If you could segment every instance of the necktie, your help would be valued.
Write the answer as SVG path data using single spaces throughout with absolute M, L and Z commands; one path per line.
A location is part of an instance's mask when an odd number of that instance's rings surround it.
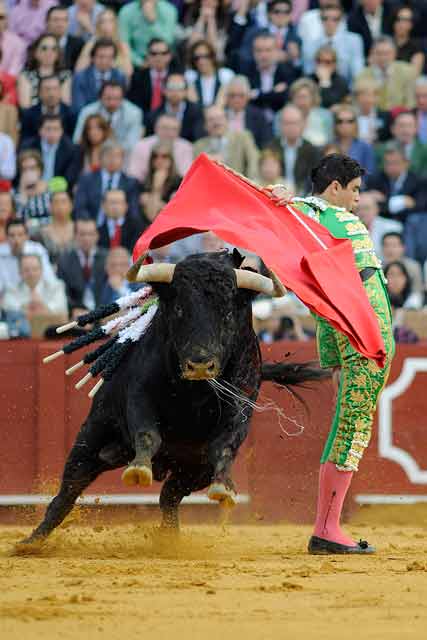
M 115 226 L 114 233 L 110 240 L 110 248 L 113 248 L 121 246 L 121 234 L 122 236 L 121 229 L 121 225 L 117 222 L 116 221 Z
M 109 174 L 108 177 L 108 179 L 106 183 L 105 192 L 109 191 L 113 189 L 113 186 L 114 174 Z
M 276 33 L 276 43 L 279 50 L 282 50 L 284 42 L 283 34 L 278 31 Z
M 150 108 L 152 110 L 154 110 L 161 106 L 162 100 L 162 79 L 160 74 L 156 73 L 153 84 L 152 88 L 152 92 Z
M 427 143 L 427 113 L 423 112 L 419 114 L 419 120 L 418 135 L 420 140 L 423 144 Z
M 83 276 L 86 282 L 90 281 L 91 273 L 91 268 L 90 264 L 89 257 L 88 255 L 85 255 L 85 261 L 83 267 Z

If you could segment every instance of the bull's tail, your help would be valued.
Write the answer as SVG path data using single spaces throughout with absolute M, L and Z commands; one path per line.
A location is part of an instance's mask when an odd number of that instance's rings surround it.
M 262 363 L 262 381 L 270 381 L 280 386 L 286 387 L 295 386 L 301 386 L 307 382 L 314 382 L 323 380 L 331 377 L 331 371 L 328 369 L 321 369 L 315 361 L 301 363 L 267 362 Z

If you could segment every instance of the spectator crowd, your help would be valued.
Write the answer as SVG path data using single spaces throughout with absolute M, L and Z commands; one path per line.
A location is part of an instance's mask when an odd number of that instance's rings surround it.
M 100 305 L 110 303 L 133 288 L 125 279 L 135 241 L 174 195 L 194 158 L 204 152 L 262 185 L 284 183 L 297 196 L 308 194 L 310 171 L 324 154 L 342 151 L 360 162 L 366 169 L 358 213 L 365 224 L 384 263 L 392 306 L 396 313 L 396 329 L 402 329 L 404 310 L 422 310 L 426 305 L 427 251 L 427 3 L 423 0 L 149 0 L 67 1 L 58 5 L 55 0 L 0 0 L 0 338 L 43 335 L 46 329 Z M 302 304 L 292 297 L 277 306 L 265 300 L 253 310 L 261 338 L 271 340 L 286 337 L 302 339 L 311 333 L 299 320 L 306 314 Z M 157 250 L 160 260 L 176 261 L 193 252 L 216 249 L 222 245 L 212 234 L 202 234 Z M 401 339 L 411 339 L 411 332 L 400 331 Z

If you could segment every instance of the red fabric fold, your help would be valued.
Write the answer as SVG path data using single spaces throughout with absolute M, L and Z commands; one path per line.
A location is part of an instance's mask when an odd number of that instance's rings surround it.
M 347 335 L 353 346 L 362 354 L 377 361 L 380 366 L 384 366 L 385 350 L 377 319 L 368 299 L 356 267 L 350 240 L 335 239 L 322 225 L 290 207 L 278 206 L 260 189 L 250 184 L 202 154 L 192 165 L 176 194 L 137 241 L 133 255 L 134 261 L 147 251 L 199 232 L 212 231 L 226 242 L 256 254 L 277 274 L 287 288 L 293 291 L 312 311 L 325 318 L 337 329 Z

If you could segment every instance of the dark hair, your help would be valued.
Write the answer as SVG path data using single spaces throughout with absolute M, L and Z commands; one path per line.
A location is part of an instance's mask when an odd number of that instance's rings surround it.
M 46 76 L 40 77 L 38 89 L 38 92 L 40 92 L 41 87 L 44 82 L 49 81 L 53 79 L 57 80 L 60 85 L 61 83 L 60 77 L 56 74 L 50 74 Z
M 39 124 L 39 130 L 42 128 L 45 123 L 57 121 L 61 124 L 61 127 L 63 127 L 62 119 L 60 115 L 50 114 L 49 114 L 42 116 L 42 117 Z
M 336 180 L 344 189 L 352 180 L 365 175 L 365 169 L 359 163 L 348 156 L 343 154 L 334 153 L 323 157 L 317 167 L 312 170 L 311 175 L 313 194 L 322 194 L 330 184 Z
M 99 93 L 99 97 L 101 98 L 106 88 L 110 87 L 115 88 L 120 88 L 124 97 L 125 93 L 125 89 L 123 83 L 119 81 L 111 80 L 107 80 L 109 81 L 104 82 L 100 89 Z
M 384 270 L 384 274 L 386 278 L 390 268 L 394 267 L 398 267 L 403 275 L 405 275 L 406 283 L 402 291 L 398 294 L 392 293 L 388 290 L 390 301 L 391 306 L 397 308 L 401 308 L 411 293 L 412 289 L 412 284 L 411 279 L 407 270 L 403 262 L 399 261 L 392 261 L 386 265 Z
M 25 222 L 23 219 L 19 218 L 12 218 L 7 221 L 6 226 L 6 235 L 8 234 L 9 230 L 12 226 L 23 226 L 27 232 L 27 227 Z
M 159 142 L 153 146 L 150 156 L 147 177 L 144 185 L 145 191 L 151 191 L 152 187 L 155 169 L 154 166 L 154 160 L 159 151 L 163 150 L 167 152 L 170 157 L 170 164 L 168 174 L 163 187 L 163 193 L 167 193 L 176 180 L 177 174 L 173 152 L 173 148 L 170 144 L 163 142 Z
M 54 72 L 57 73 L 64 69 L 62 54 L 57 38 L 53 35 L 49 33 L 43 33 L 28 47 L 27 61 L 25 69 L 29 71 L 33 70 L 38 71 L 38 62 L 35 55 L 38 47 L 45 38 L 52 38 L 56 41 L 57 45 L 57 51 L 58 55 L 54 67 Z
M 91 60 L 93 60 L 96 54 L 99 49 L 110 48 L 114 49 L 114 57 L 118 56 L 117 55 L 117 47 L 113 40 L 109 38 L 98 38 L 95 42 L 91 49 L 90 54 Z
M 274 7 L 278 4 L 287 4 L 292 10 L 292 0 L 270 0 L 267 4 L 267 13 L 270 13 Z
M 58 5 L 57 5 L 50 7 L 46 14 L 46 22 L 47 22 L 53 12 L 58 11 L 66 11 L 68 16 L 68 10 L 66 6 Z
M 401 241 L 402 245 L 404 245 L 404 241 L 403 234 L 397 231 L 391 231 L 386 233 L 382 236 L 382 238 L 381 242 L 384 247 L 384 241 L 388 238 L 392 237 L 396 237 Z
M 198 47 L 204 47 L 208 50 L 209 56 L 212 61 L 216 70 L 218 68 L 218 64 L 216 51 L 212 44 L 206 39 L 197 40 L 197 41 L 193 43 L 189 49 L 188 55 L 189 63 L 193 69 L 197 70 L 196 62 L 195 57 L 195 52 Z
M 420 17 L 417 13 L 415 9 L 408 4 L 406 2 L 395 7 L 391 14 L 390 23 L 390 27 L 392 34 L 394 31 L 394 27 L 397 21 L 399 13 L 403 10 L 407 10 L 411 11 L 412 15 L 412 27 L 409 34 L 411 38 L 416 24 Z
M 87 117 L 84 124 L 80 140 L 80 144 L 85 154 L 90 153 L 92 146 L 88 134 L 89 125 L 91 121 L 96 120 L 104 133 L 104 139 L 101 144 L 113 136 L 113 132 L 110 124 L 99 114 L 92 114 Z
M 159 44 L 165 45 L 168 49 L 169 53 L 170 52 L 170 48 L 168 43 L 164 40 L 160 38 L 152 38 L 148 43 L 147 48 L 147 52 L 150 53 L 150 48 L 151 50 L 152 45 Z

